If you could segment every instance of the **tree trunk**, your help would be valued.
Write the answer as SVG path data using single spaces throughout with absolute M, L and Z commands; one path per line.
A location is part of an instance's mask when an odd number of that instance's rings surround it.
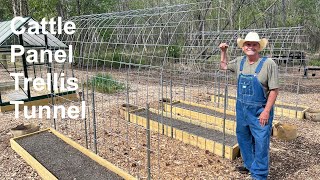
M 18 0 L 12 0 L 13 15 L 16 17 L 16 16 L 20 16 L 20 10 L 18 2 Z
M 282 0 L 282 14 L 283 18 L 282 16 L 283 20 L 283 27 L 285 27 L 286 23 L 286 7 L 285 0 Z
M 81 14 L 81 9 L 80 0 L 77 0 L 77 14 L 80 15 L 81 15 L 80 12 Z
M 62 17 L 62 19 L 68 18 L 66 16 L 66 12 L 64 7 L 63 4 L 64 4 L 63 0 L 61 0 L 57 3 L 56 7 L 57 13 L 58 11 L 58 16 Z
M 28 11 L 28 7 L 27 0 L 20 0 L 20 16 L 24 16 L 22 17 L 28 16 L 29 12 Z

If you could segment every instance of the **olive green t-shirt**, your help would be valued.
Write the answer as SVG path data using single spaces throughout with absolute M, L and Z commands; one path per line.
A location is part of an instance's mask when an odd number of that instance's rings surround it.
M 279 88 L 279 78 L 278 67 L 276 63 L 270 58 L 266 58 L 268 59 L 265 61 L 261 70 L 257 75 L 258 79 L 264 88 L 264 91 L 267 96 L 267 98 L 270 90 Z M 229 62 L 227 68 L 233 72 L 236 72 L 237 77 L 239 77 L 240 71 L 240 63 L 244 56 L 240 56 L 242 57 L 238 57 L 233 60 Z M 250 65 L 247 57 L 243 68 L 242 74 L 254 74 L 256 69 L 262 58 L 261 58 L 256 62 Z

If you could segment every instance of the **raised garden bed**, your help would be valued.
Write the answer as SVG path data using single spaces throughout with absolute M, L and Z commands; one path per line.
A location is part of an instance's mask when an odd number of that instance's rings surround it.
M 156 131 L 189 144 L 196 146 L 202 149 L 207 150 L 219 156 L 223 156 L 223 142 L 225 145 L 225 150 L 224 154 L 225 158 L 231 159 L 235 159 L 239 154 L 239 150 L 236 138 L 236 136 L 227 134 L 223 135 L 224 134 L 220 131 L 209 128 L 206 128 L 201 126 L 186 122 L 173 118 L 163 116 L 154 112 L 149 111 L 150 127 L 151 131 Z M 148 126 L 147 125 L 147 111 L 144 109 L 138 109 L 130 112 L 130 122 L 135 123 L 144 127 Z M 129 116 L 125 116 L 127 120 Z
M 23 136 L 18 137 L 10 140 L 12 148 L 35 169 L 37 170 L 40 176 L 44 179 L 117 179 L 136 179 L 105 160 L 66 137 L 52 129 L 46 129 L 48 130 L 41 131 Z

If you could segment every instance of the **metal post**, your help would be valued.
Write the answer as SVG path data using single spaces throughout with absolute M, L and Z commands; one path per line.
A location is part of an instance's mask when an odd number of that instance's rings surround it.
M 91 107 L 87 106 L 87 112 L 88 116 L 87 120 L 88 130 L 89 131 L 88 134 L 89 139 L 88 140 L 88 144 L 90 144 L 90 149 L 92 146 L 91 142 L 91 138 L 90 131 L 91 133 L 90 118 L 90 108 Z M 89 84 L 88 71 L 87 72 L 86 79 L 87 85 L 88 83 L 86 90 L 87 101 L 89 104 L 89 96 L 90 98 L 89 93 L 89 86 L 88 88 Z M 94 80 L 91 81 L 94 82 Z
M 223 124 L 223 143 L 222 156 L 224 159 L 225 155 L 225 140 L 226 132 L 225 134 L 226 122 L 226 114 L 227 104 L 228 88 L 228 74 L 226 71 L 225 85 L 224 100 L 224 109 Z
M 183 76 L 183 100 L 185 101 L 185 95 L 186 95 L 186 75 L 184 74 L 184 76 Z M 185 72 L 184 72 L 185 73 Z
M 14 63 L 15 71 L 16 74 L 17 72 L 16 62 L 16 60 Z
M 36 72 L 35 67 L 35 63 L 33 61 L 33 65 L 31 66 L 33 66 L 34 78 L 36 78 Z
M 221 94 L 220 90 L 221 86 L 220 82 L 221 84 L 221 79 L 220 72 L 218 72 L 218 105 L 217 106 L 219 109 L 220 105 L 220 92 Z
M 170 119 L 171 123 L 170 121 L 171 131 L 171 138 L 173 138 L 173 129 L 172 120 L 173 122 L 172 117 L 173 112 L 172 111 L 173 107 L 172 109 L 173 104 L 172 103 L 173 99 L 172 90 L 172 79 L 170 79 Z
M 298 114 L 297 116 L 298 113 L 297 108 L 298 110 L 297 105 L 298 107 L 298 102 L 300 87 L 300 78 L 298 78 L 298 85 L 297 90 L 296 103 L 296 107 L 295 116 L 297 119 Z
M 217 97 L 216 99 L 217 95 L 216 91 L 217 81 L 217 70 L 214 75 L 214 84 L 213 91 L 214 99 L 214 103 L 217 103 Z
M 128 121 L 126 123 L 126 131 L 127 129 L 126 138 L 126 143 L 127 145 L 125 146 L 129 147 L 129 125 L 130 121 L 129 106 L 129 88 L 128 84 L 129 78 L 129 69 L 127 70 L 126 79 L 126 90 L 127 94 L 126 101 L 127 101 L 126 105 L 127 109 L 126 107 L 128 117 Z M 127 156 L 127 164 L 129 168 L 130 163 L 129 156 Z M 130 172 L 130 167 L 129 169 L 129 174 Z
M 25 53 L 23 53 L 22 58 L 23 66 L 24 70 L 24 74 L 25 78 L 28 78 L 28 74 L 27 65 Z M 31 100 L 30 84 L 30 83 L 31 82 L 28 82 L 27 87 L 27 92 L 28 100 Z M 19 37 L 19 41 L 21 46 L 25 46 L 24 45 L 22 34 L 20 34 Z
M 97 133 L 96 124 L 95 109 L 95 105 L 94 90 L 95 83 L 93 80 L 92 87 L 92 108 L 93 118 L 93 122 L 94 138 L 94 150 L 97 155 Z
M 127 106 L 126 111 L 127 109 L 128 122 L 130 122 L 129 106 L 129 88 L 128 83 L 129 71 L 127 71 L 127 75 L 126 80 L 127 78 L 126 83 L 126 108 Z
M 150 159 L 151 161 L 150 155 L 151 151 L 149 150 L 151 150 L 150 135 L 150 124 L 149 109 L 149 105 L 147 102 L 146 107 L 146 118 L 147 122 L 146 126 L 147 140 L 147 168 L 148 180 L 151 180 L 151 163 Z
M 86 148 L 88 149 L 88 139 L 87 124 L 87 119 L 85 114 L 84 124 L 85 132 L 85 133 Z M 83 79 L 81 80 L 82 82 L 82 101 L 85 101 L 84 88 Z
M 50 74 L 51 78 L 51 84 L 50 82 L 51 90 L 51 97 L 52 111 L 53 113 L 54 107 L 54 96 L 53 81 L 52 66 L 52 61 L 51 63 L 47 60 L 49 60 L 49 56 L 47 53 L 46 57 L 48 65 L 48 70 Z M 49 49 L 48 42 L 48 38 L 46 34 L 44 34 L 45 44 L 46 50 Z M 53 117 L 54 129 L 56 129 L 56 119 L 54 118 Z
M 160 121 L 162 125 L 162 134 L 164 134 L 163 118 L 164 108 L 164 104 L 163 100 L 164 102 L 163 91 L 163 70 L 161 73 L 161 81 L 160 79 L 161 87 L 161 109 L 162 107 L 161 114 L 161 120 Z

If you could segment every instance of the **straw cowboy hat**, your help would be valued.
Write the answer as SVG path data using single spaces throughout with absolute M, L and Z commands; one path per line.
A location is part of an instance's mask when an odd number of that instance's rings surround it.
M 258 42 L 260 45 L 260 47 L 258 51 L 262 51 L 266 46 L 268 42 L 269 41 L 265 38 L 260 39 L 258 34 L 255 32 L 250 32 L 246 35 L 245 39 L 239 38 L 237 39 L 237 43 L 240 48 L 242 48 L 244 43 L 248 41 L 253 42 Z

